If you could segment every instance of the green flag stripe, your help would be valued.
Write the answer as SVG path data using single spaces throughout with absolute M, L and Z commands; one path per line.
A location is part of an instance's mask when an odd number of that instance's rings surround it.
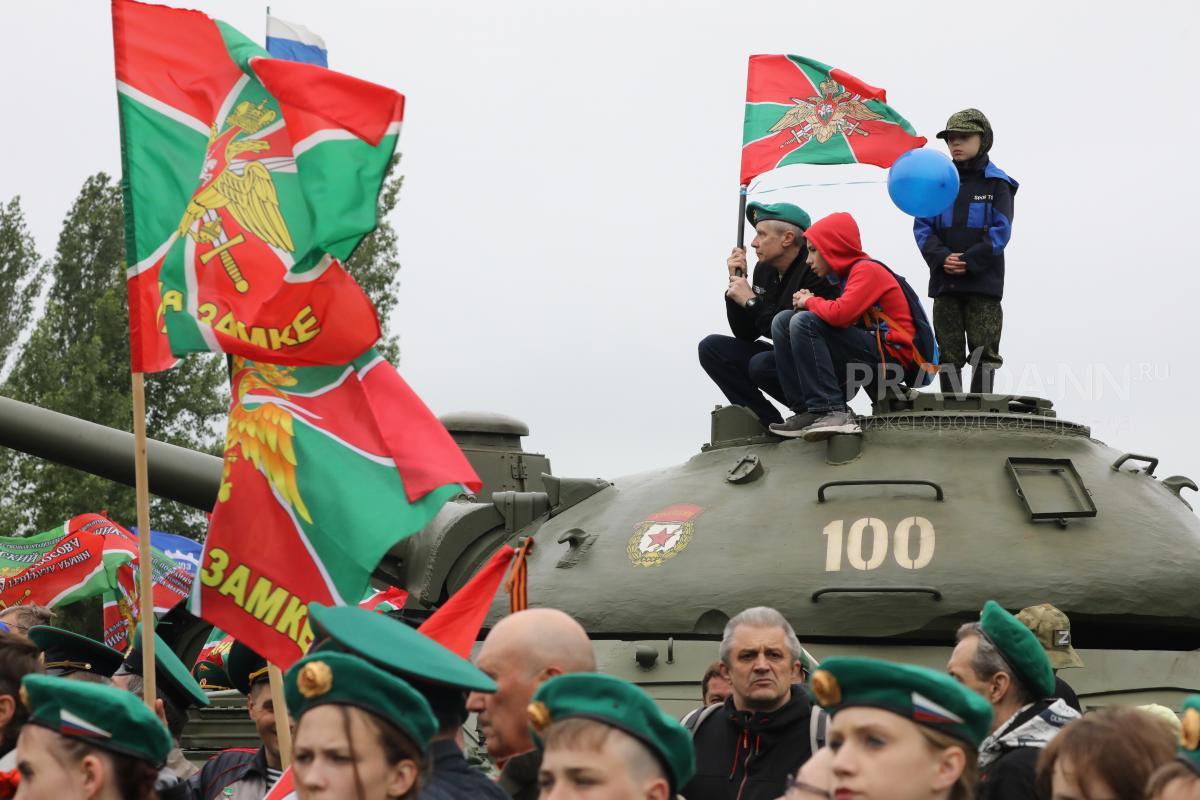
M 202 164 L 207 135 L 202 136 L 191 126 L 141 103 L 132 97 L 122 94 L 119 98 L 119 108 L 127 154 L 126 185 L 133 188 L 128 199 L 132 204 L 137 219 L 135 249 L 136 257 L 130 260 L 131 264 L 139 263 L 160 248 L 178 226 L 181 208 L 161 201 L 166 197 L 188 197 L 194 189 Z
M 852 163 L 856 162 L 855 155 L 843 137 L 839 135 L 824 143 L 811 140 L 805 145 L 790 152 L 776 163 L 776 168 L 793 164 L 807 163 L 820 164 L 831 164 Z

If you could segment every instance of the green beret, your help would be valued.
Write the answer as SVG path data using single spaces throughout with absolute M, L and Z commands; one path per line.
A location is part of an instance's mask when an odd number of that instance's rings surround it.
M 748 204 L 746 211 L 747 219 L 752 226 L 757 226 L 758 222 L 769 220 L 779 220 L 799 226 L 803 230 L 807 230 L 811 225 L 811 219 L 808 213 L 796 205 L 785 203 L 763 204 L 756 201 Z
M 82 671 L 110 678 L 124 660 L 123 654 L 116 650 L 86 636 L 52 626 L 38 625 L 30 628 L 28 632 L 29 639 L 43 652 L 43 668 L 47 674 L 63 676 Z
M 29 723 L 39 725 L 63 736 L 82 741 L 98 748 L 146 761 L 156 766 L 163 766 L 172 747 L 171 737 L 156 715 L 141 701 L 129 693 L 110 686 L 52 676 L 30 674 L 22 680 L 22 695 L 30 711 Z
M 494 693 L 497 687 L 494 681 L 472 664 L 428 637 L 400 621 L 381 613 L 353 606 L 328 607 L 314 602 L 309 604 L 309 620 L 314 630 L 315 642 L 312 652 L 337 651 L 352 653 L 384 670 L 408 679 L 477 692 Z
M 1182 715 L 1181 745 L 1178 752 L 1179 759 L 1189 766 L 1193 771 L 1200 775 L 1200 695 L 1192 695 L 1185 700 Z
M 546 729 L 552 723 L 571 718 L 583 718 L 609 725 L 630 735 L 647 747 L 660 761 L 670 782 L 672 796 L 689 782 L 696 769 L 694 751 L 691 736 L 681 724 L 661 710 L 647 694 L 636 685 L 612 676 L 595 673 L 572 673 L 555 677 L 543 683 L 534 696 L 529 709 L 531 724 L 536 734 Z
M 819 704 L 832 713 L 848 707 L 863 706 L 879 708 L 959 739 L 977 749 L 991 729 L 992 709 L 987 700 L 945 674 L 923 667 L 855 657 L 833 657 L 824 661 L 811 680 L 813 692 Z
M 156 686 L 158 691 L 168 698 L 182 710 L 194 705 L 205 707 L 212 705 L 208 696 L 173 650 L 155 633 Z M 134 645 L 123 665 L 123 669 L 129 674 L 142 675 L 141 625 L 139 624 L 136 631 Z
M 226 673 L 233 687 L 243 694 L 248 696 L 253 685 L 261 680 L 269 680 L 267 660 L 239 641 L 235 641 L 231 647 L 226 660 Z
M 1056 684 L 1054 674 L 1048 657 L 1035 636 L 1024 624 L 994 601 L 988 600 L 981 614 L 980 625 L 983 631 L 996 647 L 1022 683 L 1040 699 L 1054 695 Z
M 235 688 L 230 685 L 231 682 L 225 670 L 220 665 L 210 661 L 199 661 L 192 667 L 192 676 L 206 692 L 229 690 Z
M 309 710 L 321 705 L 332 704 L 353 706 L 388 721 L 401 729 L 423 753 L 439 727 L 427 700 L 405 681 L 351 654 L 335 652 L 312 653 L 296 662 L 285 675 L 285 695 L 287 707 L 297 721 Z

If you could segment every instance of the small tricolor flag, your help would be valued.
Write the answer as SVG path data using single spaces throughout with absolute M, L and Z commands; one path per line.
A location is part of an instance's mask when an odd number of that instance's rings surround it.
M 953 723 L 962 724 L 963 720 L 961 717 L 917 692 L 912 692 L 911 699 L 913 707 L 913 717 L 915 721 L 925 723 Z
M 323 38 L 301 25 L 293 23 L 268 15 L 267 20 L 266 50 L 273 56 L 291 61 L 318 65 L 328 68 L 327 49 Z
M 112 733 L 80 717 L 65 709 L 61 709 L 59 714 L 60 720 L 60 733 L 67 736 L 80 737 L 112 739 Z

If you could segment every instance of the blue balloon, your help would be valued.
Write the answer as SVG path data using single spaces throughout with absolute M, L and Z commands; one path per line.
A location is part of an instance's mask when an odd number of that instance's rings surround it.
M 960 183 L 958 172 L 952 160 L 942 153 L 929 149 L 914 149 L 900 156 L 891 166 L 888 176 L 888 191 L 892 200 L 900 210 L 915 217 L 932 217 L 940 214 L 953 204 L 958 194 Z

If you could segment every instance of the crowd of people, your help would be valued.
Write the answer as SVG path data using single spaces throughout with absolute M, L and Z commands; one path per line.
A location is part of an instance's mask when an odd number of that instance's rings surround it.
M 489 630 L 472 663 L 395 618 L 363 608 L 310 606 L 315 644 L 283 677 L 292 738 L 291 779 L 300 800 L 351 798 L 666 800 L 884 799 L 1200 800 L 1200 695 L 1187 699 L 1181 717 L 1165 706 L 1104 706 L 1083 714 L 1077 696 L 1055 670 L 1083 665 L 1071 643 L 1069 620 L 1051 605 L 1033 606 L 1014 615 L 989 600 L 977 621 L 963 624 L 944 670 L 858 657 L 813 658 L 782 614 L 768 607 L 749 608 L 728 620 L 716 661 L 702 677 L 701 706 L 677 721 L 637 685 L 599 672 L 590 638 L 573 618 L 555 609 L 527 609 L 504 618 Z M 220 666 L 203 661 L 192 672 L 159 640 L 154 711 L 144 701 L 139 640 L 128 657 L 84 636 L 51 626 L 47 609 L 14 606 L 0 614 L 0 796 L 47 800 L 175 800 L 263 800 L 285 769 L 266 661 L 237 641 Z M 188 707 L 208 704 L 208 692 L 230 689 L 243 693 L 261 743 L 257 749 L 228 748 L 197 768 L 178 749 Z M 463 727 L 472 712 L 499 779 L 471 766 L 464 755 Z
M 756 231 L 751 244 L 758 258 L 752 275 L 748 275 L 746 249 L 736 247 L 728 258 L 727 316 L 732 335 L 712 334 L 699 343 L 699 362 L 731 403 L 748 408 L 770 432 L 781 437 L 820 441 L 836 434 L 862 431 L 847 403 L 864 387 L 877 400 L 893 389 L 920 388 L 937 372 L 942 392 L 963 393 L 963 367 L 972 365 L 970 392 L 992 392 L 994 374 L 1003 361 L 1000 350 L 1006 248 L 1011 238 L 1014 196 L 1019 185 L 989 160 L 994 135 L 988 119 L 975 108 L 953 114 L 937 137 L 945 140 L 960 178 L 957 200 L 938 216 L 914 219 L 914 235 L 919 252 L 929 269 L 928 295 L 933 298 L 932 341 L 924 341 L 925 311 L 905 280 L 863 250 L 858 226 L 851 214 L 836 213 L 812 223 L 808 212 L 790 203 L 748 203 L 747 219 Z M 785 420 L 769 397 L 792 411 Z

